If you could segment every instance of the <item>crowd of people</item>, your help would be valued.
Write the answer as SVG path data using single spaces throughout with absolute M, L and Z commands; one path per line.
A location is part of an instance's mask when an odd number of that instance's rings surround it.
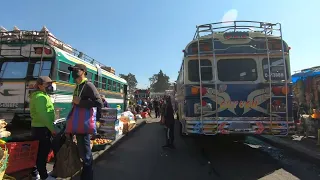
M 164 97 L 159 97 L 152 99 L 151 98 L 137 99 L 135 103 L 130 108 L 131 112 L 135 115 L 143 113 L 146 113 L 152 118 L 151 112 L 154 111 L 155 117 L 153 118 L 160 118 L 160 123 L 165 126 L 166 132 L 166 144 L 162 147 L 167 148 L 175 149 L 174 142 L 174 123 L 175 125 L 174 115 L 176 111 L 177 106 L 172 104 L 171 96 L 162 96 Z
M 60 138 L 64 137 L 64 130 L 60 132 L 56 132 L 53 125 L 55 117 L 54 105 L 48 93 L 53 90 L 52 81 L 48 76 L 42 76 L 37 79 L 35 86 L 35 91 L 30 94 L 30 112 L 32 120 L 31 125 L 33 138 L 39 142 L 36 165 L 33 172 L 33 179 L 44 179 L 48 180 L 55 179 L 56 175 L 54 173 L 48 174 L 46 167 L 48 155 L 51 150 L 53 150 L 55 158 L 61 147 Z M 110 107 L 104 96 L 101 96 L 95 86 L 86 78 L 87 72 L 86 66 L 82 64 L 77 64 L 69 69 L 76 84 L 76 87 L 73 94 L 72 109 L 77 108 L 87 109 L 91 112 L 92 108 L 100 109 L 104 107 Z M 142 113 L 148 114 L 152 118 L 151 112 L 155 111 L 155 118 L 161 118 L 161 124 L 165 125 L 166 129 L 166 144 L 162 147 L 171 148 L 175 148 L 173 143 L 174 139 L 174 113 L 175 113 L 170 96 L 166 96 L 153 99 L 139 99 L 128 109 L 135 115 Z M 82 169 L 80 177 L 81 180 L 93 180 L 93 158 L 91 150 L 90 141 L 92 134 L 88 133 L 71 133 L 76 139 L 78 152 L 82 161 Z M 99 119 L 99 113 L 97 113 L 97 119 Z

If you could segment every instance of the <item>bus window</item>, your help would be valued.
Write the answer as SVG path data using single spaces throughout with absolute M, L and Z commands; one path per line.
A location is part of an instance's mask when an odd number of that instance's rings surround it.
M 93 73 L 89 72 L 88 71 L 86 76 L 88 80 L 92 82 L 92 79 Z
M 0 76 L 0 78 L 5 79 L 18 79 L 25 78 L 27 74 L 28 66 L 28 62 L 4 62 L 1 67 Z
M 70 71 L 68 69 L 69 66 L 72 66 L 68 64 L 63 62 L 59 62 L 59 68 L 58 73 L 59 79 L 60 81 L 64 81 L 69 82 L 70 76 Z
M 256 61 L 253 59 L 222 59 L 217 62 L 218 73 L 218 77 L 220 81 L 253 81 L 257 80 L 257 68 Z
M 284 75 L 284 66 L 283 68 L 284 62 L 282 58 L 270 58 L 271 68 L 271 74 L 272 80 L 284 80 L 285 76 Z M 265 58 L 262 60 L 263 72 L 263 73 L 265 80 L 269 80 L 269 73 L 268 60 L 269 59 Z M 288 68 L 287 70 L 287 78 L 288 76 Z
M 39 73 L 39 71 L 41 63 L 40 61 L 37 61 L 35 65 L 34 66 L 33 73 L 33 77 L 37 78 L 39 75 L 41 76 L 50 76 L 51 64 L 52 64 L 51 61 L 42 61 L 42 66 L 41 70 L 42 69 L 40 75 Z
M 112 90 L 112 80 L 108 79 L 108 90 Z
M 98 88 L 99 87 L 99 83 L 98 76 L 99 75 L 95 74 L 94 85 Z
M 113 80 L 112 91 L 116 91 L 116 82 L 114 81 Z
M 188 63 L 188 77 L 189 81 L 195 82 L 199 82 L 199 64 L 198 60 L 190 60 Z M 212 65 L 211 61 L 206 59 L 204 61 L 203 59 L 200 62 L 202 67 L 203 66 L 211 66 L 209 67 L 203 67 L 201 70 L 201 75 L 202 81 L 211 81 L 212 79 Z
M 120 83 L 116 83 L 116 91 L 119 92 L 120 92 Z
M 107 79 L 104 77 L 102 77 L 102 89 L 106 89 Z
M 125 87 L 122 83 L 120 87 L 120 92 L 123 93 L 125 92 L 124 87 Z

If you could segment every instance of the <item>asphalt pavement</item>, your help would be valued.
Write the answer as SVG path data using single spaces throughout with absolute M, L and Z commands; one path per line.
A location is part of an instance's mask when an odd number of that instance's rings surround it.
M 103 180 L 107 179 L 114 180 L 193 180 L 197 179 L 206 180 L 220 179 L 227 180 L 254 180 L 258 179 L 275 180 L 299 179 L 312 180 L 320 179 L 320 171 L 318 167 L 306 161 L 300 159 L 296 159 L 293 155 L 271 146 L 253 137 L 249 137 L 244 141 L 235 142 L 216 137 L 194 138 L 196 137 L 181 138 L 176 131 L 175 139 L 176 149 L 172 150 L 162 148 L 165 142 L 165 135 L 164 128 L 157 121 L 160 119 L 147 120 L 147 124 L 142 127 L 132 134 L 124 141 L 119 143 L 116 147 L 100 156 L 95 163 L 94 176 L 94 180 Z

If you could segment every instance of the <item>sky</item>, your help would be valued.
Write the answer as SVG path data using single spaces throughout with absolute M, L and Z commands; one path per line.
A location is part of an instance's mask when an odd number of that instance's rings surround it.
M 78 0 L 56 0 L 50 1 L 30 0 L 26 1 L 18 0 L 1 2 L 1 7 L 0 25 L 11 31 L 15 25 L 22 30 L 40 30 L 44 25 L 59 39 L 101 62 L 114 68 L 117 74 L 126 74 L 130 72 L 136 75 L 139 88 L 146 88 L 149 84 L 148 78 L 157 73 L 161 70 L 170 77 L 170 81 L 175 81 L 182 62 L 182 51 L 192 39 L 198 25 L 222 21 L 224 15 L 228 12 L 236 12 L 235 20 L 246 20 L 276 22 L 282 23 L 283 37 L 291 48 L 291 72 L 314 66 L 319 66 L 318 43 L 320 39 L 320 21 L 319 0 L 270 0 L 266 1 L 258 0 L 231 0 L 227 1 L 207 0 L 116 0 L 94 0 L 90 1 Z

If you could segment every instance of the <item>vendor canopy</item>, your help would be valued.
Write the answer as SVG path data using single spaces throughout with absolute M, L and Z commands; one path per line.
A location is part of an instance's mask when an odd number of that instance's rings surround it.
M 317 67 L 314 67 L 302 70 L 299 72 L 292 75 L 292 82 L 294 83 L 298 81 L 299 79 L 303 79 L 303 78 L 316 76 L 320 75 L 320 66 L 315 66 Z

